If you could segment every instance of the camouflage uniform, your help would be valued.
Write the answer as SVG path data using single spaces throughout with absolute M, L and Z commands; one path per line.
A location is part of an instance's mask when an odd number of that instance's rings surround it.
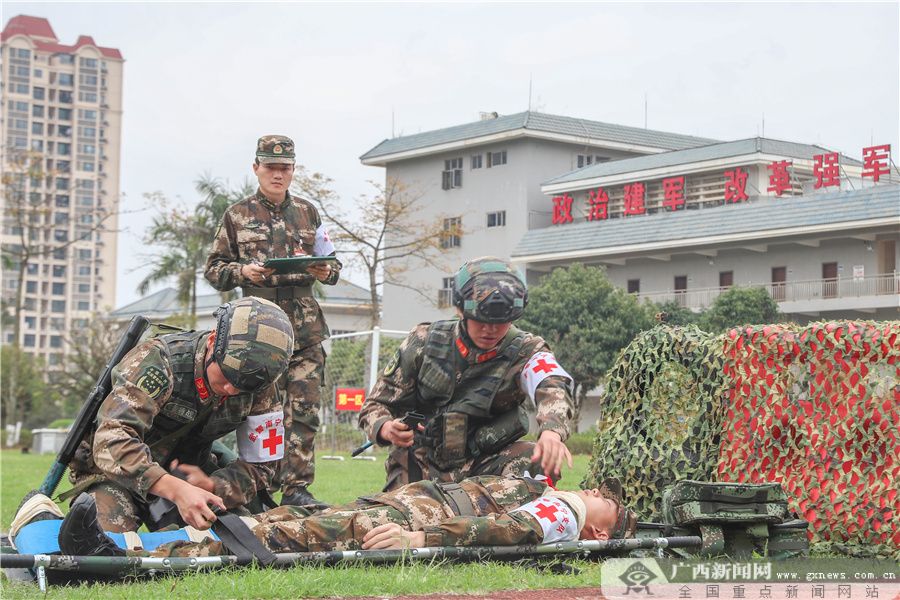
M 253 534 L 273 553 L 361 549 L 363 537 L 375 527 L 389 523 L 398 523 L 407 531 L 425 531 L 425 546 L 502 545 L 537 544 L 543 541 L 543 528 L 529 513 L 515 510 L 553 490 L 544 483 L 530 478 L 505 478 L 488 476 L 472 478 L 450 486 L 456 489 L 448 492 L 448 484 L 427 481 L 415 482 L 397 490 L 359 499 L 354 503 L 332 508 L 312 514 L 302 507 L 283 506 L 254 517 L 258 524 L 252 527 Z M 152 556 L 170 556 L 193 557 L 228 554 L 221 542 L 208 539 L 198 543 L 174 542 L 163 545 L 148 554 Z M 459 493 L 464 495 L 461 506 Z
M 284 403 L 285 421 L 288 434 L 287 450 L 280 469 L 279 478 L 286 495 L 314 481 L 314 440 L 319 424 L 320 389 L 324 381 L 325 355 L 321 342 L 329 336 L 329 331 L 319 304 L 313 295 L 314 276 L 306 273 L 272 274 L 261 287 L 253 285 L 242 276 L 241 269 L 246 264 L 262 264 L 270 258 L 282 258 L 303 255 L 315 255 L 323 237 L 328 240 L 319 213 L 310 202 L 286 192 L 284 201 L 276 206 L 258 190 L 256 194 L 232 205 L 224 215 L 207 261 L 205 277 L 216 290 L 225 291 L 241 286 L 244 295 L 263 297 L 276 303 L 287 313 L 294 327 L 294 352 L 289 364 L 287 377 L 282 379 L 282 391 L 288 396 Z M 294 146 L 291 140 L 283 136 L 263 136 L 258 143 L 257 158 L 264 162 L 294 163 Z M 337 262 L 325 284 L 334 285 L 338 282 L 341 265 Z
M 112 371 L 112 390 L 100 407 L 94 429 L 80 445 L 70 465 L 70 482 L 95 496 L 101 525 L 108 531 L 134 531 L 146 520 L 149 489 L 167 472 L 168 463 L 173 459 L 203 467 L 215 484 L 214 492 L 229 508 L 243 505 L 256 496 L 257 490 L 269 488 L 278 461 L 251 462 L 241 459 L 219 469 L 210 452 L 212 441 L 235 430 L 251 415 L 281 414 L 282 407 L 272 385 L 258 393 L 219 397 L 212 392 L 205 375 L 206 341 L 211 332 L 190 332 L 159 336 L 133 348 Z M 195 420 L 195 426 L 185 426 Z
M 386 445 L 377 435 L 385 421 L 401 417 L 408 411 L 423 412 L 430 422 L 452 409 L 467 414 L 468 419 L 458 419 L 456 436 L 464 446 L 454 458 L 438 457 L 440 451 L 426 446 L 427 436 L 417 435 L 413 448 L 394 447 L 386 462 L 387 480 L 385 490 L 395 489 L 411 481 L 426 479 L 457 482 L 474 475 L 521 475 L 527 469 L 536 475 L 540 467 L 529 463 L 536 444 L 513 440 L 527 432 L 526 400 L 533 401 L 537 408 L 537 421 L 540 432 L 548 430 L 558 433 L 563 441 L 568 437 L 573 408 L 569 376 L 556 364 L 544 339 L 513 327 L 497 348 L 487 351 L 478 348 L 469 338 L 461 321 L 440 321 L 433 324 L 423 323 L 411 331 L 365 400 L 358 421 L 370 439 Z M 504 443 L 496 444 L 499 435 L 493 425 L 524 420 L 524 430 Z M 559 375 L 548 374 L 540 365 L 551 365 Z M 472 398 L 480 398 L 481 406 L 474 406 Z M 443 450 L 447 446 L 445 438 L 439 445 Z M 484 392 L 495 385 L 496 393 Z M 410 465 L 411 456 L 416 464 Z

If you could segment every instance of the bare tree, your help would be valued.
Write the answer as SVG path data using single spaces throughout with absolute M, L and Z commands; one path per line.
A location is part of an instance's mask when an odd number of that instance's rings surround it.
M 435 299 L 420 288 L 407 284 L 403 276 L 410 268 L 410 261 L 446 270 L 440 259 L 441 240 L 462 234 L 458 228 L 444 229 L 441 216 L 425 219 L 421 216 L 423 194 L 410 188 L 397 179 L 389 178 L 385 184 L 370 182 L 375 189 L 375 194 L 361 196 L 354 202 L 357 216 L 353 217 L 340 205 L 338 195 L 330 188 L 332 180 L 319 173 L 309 173 L 303 166 L 298 166 L 294 175 L 293 187 L 299 195 L 313 202 L 329 227 L 329 233 L 339 253 L 351 256 L 349 263 L 364 269 L 368 276 L 371 306 L 370 327 L 380 324 L 381 311 L 379 291 L 385 283 L 413 290 L 433 303 Z
M 88 212 L 81 211 L 81 217 L 75 225 L 73 235 L 59 233 L 61 224 L 55 220 L 54 214 L 67 214 L 54 210 L 53 195 L 39 188 L 49 187 L 51 181 L 58 173 L 44 170 L 44 157 L 42 153 L 6 147 L 2 178 L 3 200 L 3 223 L 5 230 L 16 237 L 16 241 L 2 244 L 3 267 L 17 271 L 17 285 L 13 296 L 12 317 L 14 332 L 12 346 L 19 350 L 25 289 L 25 276 L 32 264 L 39 259 L 56 254 L 66 253 L 70 246 L 84 240 L 91 239 L 97 231 L 108 231 L 107 222 L 118 213 L 118 197 L 107 203 L 95 202 Z M 17 401 L 14 394 L 6 394 L 7 409 L 6 416 L 7 422 L 14 423 L 22 416 L 17 413 Z M 18 374 L 14 368 L 9 375 L 9 389 L 15 389 Z M 26 194 L 26 187 L 30 181 L 32 191 Z M 8 314 L 10 306 L 6 305 L 3 310 Z

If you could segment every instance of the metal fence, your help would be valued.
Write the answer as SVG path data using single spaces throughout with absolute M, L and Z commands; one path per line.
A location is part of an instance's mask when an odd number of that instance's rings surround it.
M 322 399 L 321 424 L 317 440 L 317 454 L 324 459 L 344 460 L 353 449 L 366 442 L 366 436 L 357 426 L 358 412 L 366 395 L 376 382 L 378 375 L 396 351 L 408 332 L 376 328 L 374 330 L 333 335 L 326 344 L 327 357 Z

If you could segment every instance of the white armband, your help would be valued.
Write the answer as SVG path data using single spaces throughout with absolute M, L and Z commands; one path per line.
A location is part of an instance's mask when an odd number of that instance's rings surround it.
M 559 376 L 567 378 L 570 382 L 574 382 L 573 378 L 560 366 L 551 352 L 538 352 L 532 356 L 523 369 L 520 376 L 521 385 L 531 400 L 535 401 L 535 392 L 539 384 L 545 379 L 550 376 Z
M 328 234 L 324 224 L 318 227 L 316 231 L 313 252 L 313 256 L 328 256 L 335 252 L 335 247 L 328 235 Z
M 248 463 L 259 463 L 283 459 L 285 444 L 285 435 L 283 411 L 279 411 L 258 415 L 251 415 L 236 429 L 239 457 Z
M 543 496 L 510 512 L 522 511 L 530 514 L 541 526 L 543 533 L 542 543 L 546 544 L 562 541 L 573 541 L 578 539 L 579 533 L 577 516 L 569 505 L 558 498 Z

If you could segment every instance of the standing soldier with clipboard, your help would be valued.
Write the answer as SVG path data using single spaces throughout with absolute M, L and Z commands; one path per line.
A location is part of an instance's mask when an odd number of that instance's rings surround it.
M 255 194 L 232 205 L 224 215 L 207 261 L 205 276 L 216 290 L 227 291 L 240 286 L 245 296 L 256 296 L 275 302 L 287 313 L 294 327 L 294 348 L 287 372 L 279 386 L 286 394 L 284 409 L 288 443 L 279 476 L 283 492 L 282 504 L 297 505 L 320 504 L 307 489 L 314 481 L 314 440 L 319 424 L 318 412 L 324 376 L 325 354 L 321 343 L 330 334 L 320 307 L 313 294 L 313 284 L 317 280 L 327 285 L 336 285 L 342 267 L 316 208 L 307 200 L 291 195 L 289 191 L 295 165 L 294 143 L 290 138 L 279 135 L 265 135 L 258 140 L 253 170 L 259 181 L 259 188 Z M 311 256 L 331 257 L 315 264 L 297 265 L 295 269 L 279 263 L 278 269 L 263 266 L 269 260 Z

